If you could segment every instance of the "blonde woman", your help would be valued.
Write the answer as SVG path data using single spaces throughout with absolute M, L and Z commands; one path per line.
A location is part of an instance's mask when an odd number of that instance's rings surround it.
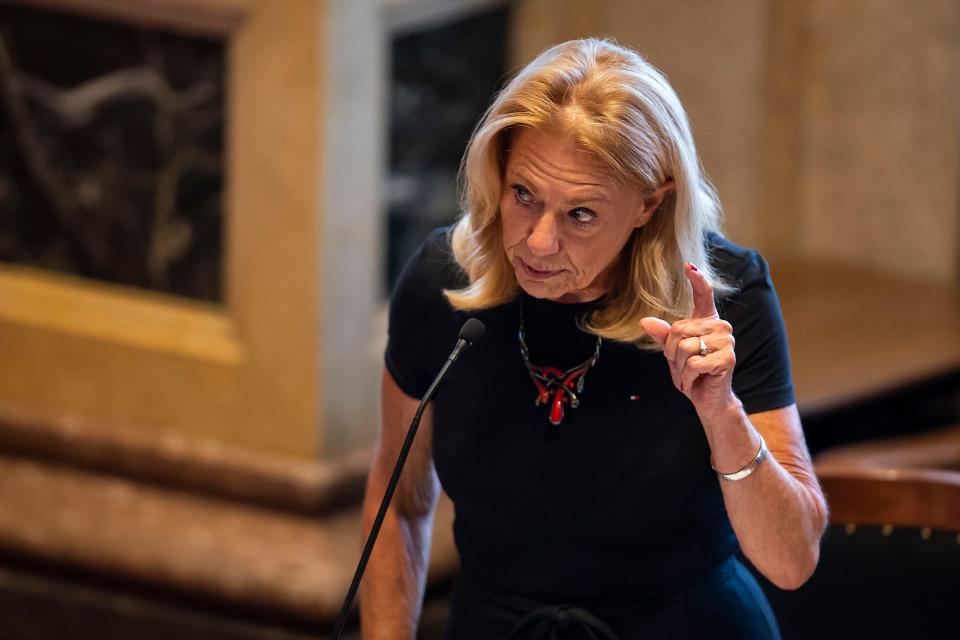
M 392 300 L 382 393 L 384 420 L 363 510 L 369 528 L 411 417 L 467 317 L 477 317 L 488 327 L 483 343 L 463 355 L 430 404 L 368 570 L 361 596 L 362 629 L 366 639 L 415 637 L 426 573 L 433 511 L 442 485 L 456 506 L 454 530 L 461 561 L 445 637 L 460 640 L 515 638 L 778 638 L 777 624 L 759 587 L 734 556 L 738 549 L 773 583 L 788 590 L 802 585 L 816 567 L 827 510 L 806 449 L 794 399 L 785 331 L 766 263 L 756 252 L 739 247 L 720 235 L 720 204 L 701 167 L 682 105 L 664 77 L 635 52 L 608 41 L 589 39 L 555 45 L 530 63 L 500 92 L 474 132 L 463 161 L 462 215 L 454 227 L 433 232 L 402 274 Z

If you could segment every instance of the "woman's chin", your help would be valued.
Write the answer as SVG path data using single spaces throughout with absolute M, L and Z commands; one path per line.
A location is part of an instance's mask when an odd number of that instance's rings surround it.
M 562 296 L 566 291 L 552 283 L 525 278 L 518 275 L 517 281 L 522 290 L 533 298 L 550 299 Z
M 521 289 L 531 297 L 553 301 L 562 301 L 570 293 L 567 288 L 558 283 L 552 283 L 545 281 L 530 280 L 523 278 L 516 279 Z
M 517 277 L 517 282 L 521 289 L 531 297 L 562 303 L 581 303 L 596 300 L 604 295 L 603 290 L 590 288 L 580 290 L 572 289 L 562 283 L 553 283 Z

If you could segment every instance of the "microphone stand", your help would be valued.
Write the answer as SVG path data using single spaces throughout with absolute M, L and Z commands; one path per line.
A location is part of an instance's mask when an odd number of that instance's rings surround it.
M 401 473 L 411 448 L 425 408 L 452 364 L 456 361 L 463 349 L 479 340 L 485 328 L 479 320 L 470 319 L 462 327 L 455 347 L 422 399 L 409 428 L 377 514 L 368 537 L 350 587 L 341 609 L 338 621 L 331 640 L 340 640 L 348 615 L 358 591 L 361 580 L 391 500 L 398 484 Z

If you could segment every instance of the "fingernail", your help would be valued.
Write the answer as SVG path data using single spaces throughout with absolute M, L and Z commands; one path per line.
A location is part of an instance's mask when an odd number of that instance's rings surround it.
M 688 263 L 689 266 L 692 271 L 697 272 L 698 272 L 697 266 L 692 263 Z
M 684 391 L 684 385 L 683 381 L 681 381 L 680 386 L 680 390 L 683 391 Z

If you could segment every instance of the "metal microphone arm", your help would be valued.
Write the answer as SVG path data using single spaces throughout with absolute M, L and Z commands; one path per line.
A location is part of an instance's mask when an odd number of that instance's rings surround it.
M 464 348 L 479 340 L 484 330 L 482 323 L 475 319 L 469 319 L 460 331 L 460 336 L 452 352 L 422 399 L 409 428 L 377 514 L 372 526 L 351 584 L 341 610 L 332 640 L 340 640 L 348 615 L 358 591 L 361 580 L 391 500 L 398 484 L 400 476 L 416 435 L 424 410 L 450 367 L 456 360 Z

